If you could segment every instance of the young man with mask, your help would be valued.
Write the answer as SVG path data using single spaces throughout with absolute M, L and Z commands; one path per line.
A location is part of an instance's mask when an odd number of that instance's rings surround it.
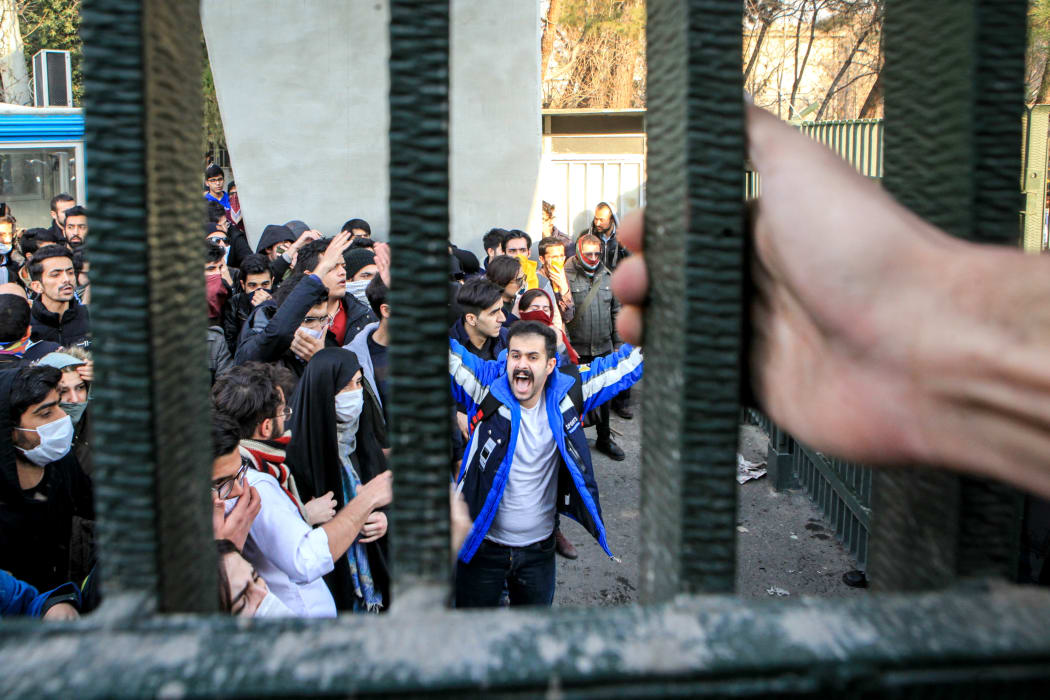
M 252 361 L 280 363 L 300 378 L 308 360 L 319 350 L 327 345 L 336 345 L 335 338 L 328 331 L 334 320 L 330 312 L 333 290 L 340 295 L 345 288 L 344 250 L 349 244 L 349 233 L 341 233 L 330 241 L 316 242 L 326 244 L 319 254 L 304 249 L 303 256 L 311 266 L 308 273 L 295 273 L 278 288 L 274 299 L 275 305 L 263 304 L 256 308 L 245 323 L 234 359 L 235 364 L 240 365 Z
M 266 469 L 249 468 L 246 472 L 246 483 L 258 493 L 260 509 L 252 524 L 243 554 L 267 583 L 270 589 L 295 615 L 314 617 L 335 617 L 335 601 L 323 577 L 335 569 L 335 563 L 354 543 L 373 510 L 390 503 L 392 476 L 387 472 L 358 487 L 356 496 L 337 512 L 331 491 L 305 504 L 301 503 L 291 477 L 279 481 L 270 468 L 283 475 L 288 472 L 282 461 L 280 465 L 268 464 Z M 269 441 L 283 429 L 286 412 L 283 396 L 266 372 L 240 367 L 238 372 L 218 385 L 213 393 L 213 403 L 218 411 L 224 409 L 237 415 L 243 437 L 254 442 L 263 439 Z M 253 464 L 253 450 L 243 450 L 246 466 Z M 234 499 L 232 492 L 224 497 Z
M 346 249 L 349 245 L 349 240 L 344 238 L 350 234 L 345 231 L 330 241 L 340 240 L 342 258 L 337 265 L 325 274 L 324 283 L 329 292 L 327 313 L 332 319 L 328 330 L 334 345 L 343 345 L 351 341 L 366 325 L 379 320 L 366 303 L 360 302 L 355 296 L 347 294 L 347 274 L 345 262 Z M 326 238 L 306 244 L 299 252 L 297 261 L 293 271 L 309 275 L 314 272 L 319 260 L 333 244 Z
M 231 354 L 235 353 L 238 340 L 243 326 L 253 310 L 262 304 L 272 300 L 273 278 L 269 262 L 264 255 L 252 254 L 241 260 L 240 279 L 236 286 L 237 291 L 227 299 L 222 311 L 222 329 Z
M 58 388 L 60 401 L 59 406 L 70 418 L 74 427 L 73 451 L 84 472 L 89 475 L 92 473 L 92 464 L 90 444 L 92 437 L 92 431 L 87 411 L 90 391 L 90 385 L 93 378 L 93 364 L 87 351 L 75 346 L 67 351 L 58 351 L 50 353 L 41 359 L 37 365 L 54 367 L 62 373 Z
M 347 292 L 363 304 L 368 305 L 368 301 L 365 291 L 369 284 L 378 274 L 378 269 L 375 263 L 375 253 L 371 248 L 353 246 L 353 242 L 344 254 L 346 268 Z
M 83 246 L 86 240 L 88 233 L 88 220 L 86 207 L 81 206 L 73 206 L 65 211 L 64 236 L 70 247 L 76 247 Z
M 94 520 L 91 483 L 71 451 L 74 430 L 71 419 L 60 407 L 59 384 L 62 372 L 49 366 L 27 366 L 16 370 L 0 371 L 0 431 L 5 436 L 0 445 L 0 500 L 4 505 L 0 512 L 0 567 L 40 590 L 51 589 L 70 580 L 70 542 L 74 516 Z
M 619 303 L 611 292 L 611 274 L 602 263 L 600 242 L 592 235 L 586 234 L 577 240 L 577 255 L 565 265 L 565 274 L 571 290 L 575 308 L 573 320 L 565 327 L 571 343 L 579 354 L 581 366 L 589 363 L 599 356 L 608 354 L 621 345 L 616 329 L 616 318 L 619 311 Z M 623 451 L 612 439 L 608 404 L 599 409 L 595 424 L 597 429 L 596 449 L 617 461 L 621 461 L 626 457 Z
M 39 296 L 31 307 L 32 322 L 31 341 L 49 340 L 66 347 L 87 342 L 90 331 L 90 322 L 88 308 L 75 299 L 74 291 L 76 279 L 71 252 L 63 246 L 56 245 L 38 249 L 29 265 L 32 290 Z
M 56 236 L 65 237 L 65 215 L 66 211 L 75 205 L 75 199 L 67 193 L 61 193 L 54 196 L 50 201 L 49 213 L 52 220 L 52 224 L 50 228 Z
M 345 347 L 355 353 L 361 366 L 365 381 L 364 385 L 382 412 L 382 425 L 386 423 L 385 403 L 388 395 L 387 381 L 389 370 L 389 361 L 388 348 L 390 343 L 389 326 L 391 308 L 387 301 L 389 290 L 378 275 L 370 281 L 366 291 L 366 296 L 371 310 L 380 320 L 364 327 Z
M 521 321 L 509 329 L 506 361 L 483 362 L 455 341 L 450 339 L 450 372 L 454 398 L 467 406 L 473 427 L 457 482 L 475 523 L 459 552 L 456 577 L 456 606 L 461 608 L 498 606 L 504 586 L 508 586 L 511 605 L 551 605 L 555 586 L 555 514 L 562 512 L 583 524 L 610 557 L 587 440 L 569 390 L 579 380 L 583 398 L 582 412 L 595 408 L 642 377 L 641 351 L 627 346 L 607 357 L 599 358 L 576 379 L 557 370 L 555 331 L 537 321 Z
M 275 287 L 285 278 L 296 261 L 298 251 L 311 242 L 322 239 L 319 231 L 307 229 L 297 236 L 289 226 L 271 224 L 264 228 L 256 248 L 256 253 L 263 254 L 269 259 Z

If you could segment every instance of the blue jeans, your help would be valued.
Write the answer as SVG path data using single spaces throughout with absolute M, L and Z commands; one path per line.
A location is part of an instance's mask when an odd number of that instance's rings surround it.
M 514 547 L 498 544 L 489 540 L 484 540 L 469 563 L 457 562 L 456 587 L 456 608 L 498 607 L 506 583 L 511 606 L 530 605 L 552 605 L 555 587 L 555 538 L 553 533 L 547 539 L 524 547 Z

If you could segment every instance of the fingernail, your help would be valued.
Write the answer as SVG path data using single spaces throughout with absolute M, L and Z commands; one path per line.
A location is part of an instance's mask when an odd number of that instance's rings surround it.
M 745 89 L 743 91 L 743 96 L 745 103 L 754 106 L 754 100 L 750 93 Z

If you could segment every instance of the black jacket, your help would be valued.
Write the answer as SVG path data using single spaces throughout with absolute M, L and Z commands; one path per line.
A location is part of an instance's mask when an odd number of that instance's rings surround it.
M 231 355 L 236 352 L 238 342 L 243 326 L 255 308 L 251 303 L 252 295 L 245 292 L 239 292 L 229 297 L 224 304 L 221 323 L 224 336 Z
M 89 309 L 74 299 L 70 301 L 70 306 L 62 315 L 61 320 L 57 314 L 48 310 L 39 299 L 34 301 L 31 310 L 31 340 L 36 341 L 45 340 L 55 342 L 62 346 L 67 347 L 87 341 L 90 331 Z
M 308 275 L 292 291 L 279 309 L 271 303 L 263 303 L 251 313 L 242 330 L 234 359 L 234 365 L 240 365 L 250 361 L 279 362 L 287 367 L 297 376 L 301 376 L 306 363 L 294 355 L 289 348 L 296 332 L 310 308 L 327 298 L 327 291 L 320 279 L 314 275 Z M 376 321 L 373 311 L 350 295 L 346 295 L 342 302 L 347 321 L 346 339 L 351 339 L 367 325 Z M 326 336 L 326 347 L 340 345 L 330 331 Z
M 41 590 L 49 590 L 70 580 L 70 544 L 74 515 L 90 521 L 94 519 L 91 481 L 81 468 L 72 451 L 54 462 L 46 465 L 43 479 L 35 489 L 27 492 L 20 487 L 15 460 L 15 448 L 9 439 L 0 441 L 0 567 Z M 3 370 L 0 374 L 0 434 L 7 436 L 12 432 L 9 402 L 11 388 L 16 372 Z M 41 494 L 43 501 L 32 494 Z

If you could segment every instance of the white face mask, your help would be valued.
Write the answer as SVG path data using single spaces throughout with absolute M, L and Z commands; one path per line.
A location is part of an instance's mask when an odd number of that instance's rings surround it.
M 300 328 L 307 334 L 316 339 L 321 339 L 325 333 L 325 329 L 312 329 L 300 326 Z
M 363 390 L 356 390 L 339 393 L 335 397 L 335 409 L 337 421 L 341 423 L 346 423 L 355 422 L 361 415 L 363 408 Z
M 68 415 L 34 429 L 15 428 L 27 432 L 36 432 L 40 438 L 40 445 L 29 450 L 18 448 L 24 454 L 26 458 L 34 464 L 41 467 L 53 462 L 67 454 L 71 448 L 74 432 L 72 420 Z
M 10 253 L 12 249 L 12 246 L 8 244 L 0 244 L 0 255 L 6 255 Z
M 369 306 L 369 304 L 365 290 L 371 282 L 371 280 L 360 280 L 360 281 L 347 282 L 347 292 L 351 294 L 364 305 Z
M 295 615 L 292 610 L 285 605 L 273 592 L 268 592 L 255 612 L 253 617 L 294 617 Z

